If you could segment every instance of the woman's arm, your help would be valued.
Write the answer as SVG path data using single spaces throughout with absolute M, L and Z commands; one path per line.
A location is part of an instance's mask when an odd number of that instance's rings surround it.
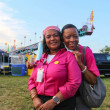
M 68 71 L 67 75 L 67 79 L 68 78 L 66 82 L 63 86 L 59 87 L 59 89 L 62 94 L 65 100 L 66 99 L 67 99 L 73 96 L 74 96 L 80 85 L 82 77 L 81 76 L 81 71 L 78 65 L 74 56 L 71 52 L 68 52 L 66 56 L 67 56 L 66 66 L 67 68 L 67 73 Z
M 28 83 L 28 87 L 30 94 L 32 100 L 35 108 L 37 109 L 35 110 L 39 110 L 38 109 L 42 104 L 42 102 L 40 98 L 38 97 L 36 89 L 35 80 L 34 81 L 35 76 L 34 71 L 35 73 L 35 69 L 34 67 L 32 74 L 29 79 Z
M 34 71 L 35 73 L 35 68 L 34 68 L 30 77 L 28 81 L 28 88 L 29 92 L 34 88 L 36 87 L 34 79 L 35 76 Z
M 40 106 L 38 110 L 53 110 L 53 109 L 57 104 L 53 99 L 53 98 L 49 100 Z M 55 95 L 59 100 L 59 102 L 61 102 L 65 99 L 64 98 L 61 92 L 60 91 Z
M 83 74 L 83 75 L 87 81 L 91 84 L 95 84 L 97 79 L 97 76 L 92 73 L 92 72 L 87 69 L 86 69 L 84 73 Z M 79 65 L 82 71 L 85 69 L 85 65 L 83 63 L 79 63 Z
M 75 57 L 78 64 L 81 70 L 81 71 L 85 70 L 83 73 L 83 75 L 87 81 L 91 84 L 95 84 L 97 79 L 97 77 L 96 73 L 95 73 L 96 71 L 99 76 L 99 72 L 97 68 L 93 54 L 91 50 L 89 48 L 85 56 L 86 58 L 85 57 L 86 61 L 86 68 L 85 66 L 82 62 L 81 60 L 82 54 L 83 53 L 77 52 L 75 53 Z M 90 71 L 89 69 L 88 71 L 88 68 L 92 70 Z M 91 71 L 95 71 L 94 73 Z
M 37 93 L 36 88 L 32 88 L 30 92 L 30 95 L 33 102 L 34 106 L 36 110 L 43 104 L 42 100 L 38 97 Z

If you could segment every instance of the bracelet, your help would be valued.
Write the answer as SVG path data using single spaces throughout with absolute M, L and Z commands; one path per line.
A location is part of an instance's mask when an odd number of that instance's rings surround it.
M 37 95 L 37 93 L 31 93 L 30 95 L 32 98 L 33 95 Z
M 87 66 L 85 66 L 84 70 L 80 71 L 83 73 L 85 73 L 87 69 Z
M 36 97 L 34 96 L 37 96 L 37 94 L 33 94 L 35 95 L 31 96 L 32 100 Z
M 30 93 L 30 95 L 34 94 L 38 94 L 36 93 L 38 92 L 34 91 Z

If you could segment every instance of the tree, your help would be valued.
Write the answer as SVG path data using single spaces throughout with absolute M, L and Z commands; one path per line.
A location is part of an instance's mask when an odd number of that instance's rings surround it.
M 105 53 L 110 54 L 110 47 L 109 46 L 105 46 L 104 48 L 100 50 L 101 53 Z

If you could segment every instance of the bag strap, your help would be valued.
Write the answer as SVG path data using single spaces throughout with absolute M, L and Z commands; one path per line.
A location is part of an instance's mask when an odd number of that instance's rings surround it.
M 85 58 L 85 52 L 87 47 L 85 46 L 83 46 L 82 53 L 83 53 L 83 57 L 84 65 L 86 65 Z

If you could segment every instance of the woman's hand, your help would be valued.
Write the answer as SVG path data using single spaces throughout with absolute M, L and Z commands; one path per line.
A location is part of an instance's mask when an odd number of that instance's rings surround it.
M 33 100 L 33 103 L 36 110 L 39 110 L 39 108 L 43 103 L 41 99 L 37 97 L 36 96 Z
M 83 62 L 81 60 L 82 54 L 81 53 L 77 51 L 76 51 L 71 52 L 75 55 L 76 60 L 79 65 Z
M 95 84 L 97 79 L 97 75 L 96 77 L 91 71 L 87 70 L 86 70 L 84 74 L 85 79 L 91 84 Z M 82 54 L 81 53 L 77 51 L 73 51 L 72 53 L 74 54 L 77 62 L 82 71 L 84 70 L 85 66 L 82 62 L 81 59 Z
M 57 104 L 52 100 L 54 99 L 51 99 L 49 100 L 40 106 L 38 110 L 53 110 L 53 109 Z
M 31 69 L 37 65 L 38 64 L 33 64 L 33 65 L 29 62 L 31 61 L 27 61 L 26 63 L 26 67 L 29 69 Z

